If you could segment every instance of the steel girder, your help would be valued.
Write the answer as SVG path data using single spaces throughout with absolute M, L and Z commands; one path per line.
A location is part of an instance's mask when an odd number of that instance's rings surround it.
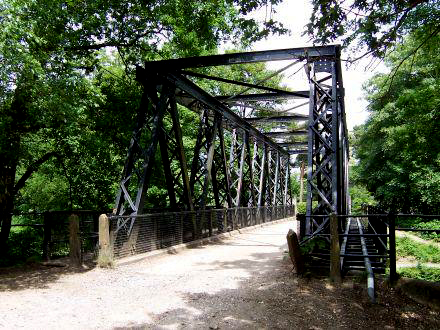
M 270 192 L 266 192 L 265 182 L 275 174 L 265 175 L 267 151 L 284 156 L 284 161 L 288 163 L 288 153 L 273 141 L 244 120 L 239 117 L 223 104 L 181 76 L 164 74 L 155 76 L 156 84 L 152 85 L 142 76 L 138 77 L 144 86 L 144 93 L 138 115 L 138 123 L 134 131 L 116 201 L 115 214 L 120 215 L 135 215 L 142 214 L 152 175 L 154 171 L 162 171 L 168 194 L 168 205 L 173 210 L 191 210 L 212 205 L 218 208 L 265 205 L 263 195 L 279 196 L 268 205 L 283 205 L 284 200 L 281 196 L 282 188 L 276 188 Z M 177 104 L 182 90 L 198 100 L 190 105 L 182 103 L 201 114 L 196 144 L 194 148 L 194 154 L 189 167 L 185 153 L 179 111 Z M 287 172 L 280 170 L 275 187 L 285 187 L 280 182 L 288 181 Z M 118 226 L 133 225 L 133 219 L 124 218 Z M 160 152 L 160 163 L 156 161 Z M 280 167 L 289 165 L 277 165 Z
M 328 222 L 328 217 L 313 217 L 313 215 L 330 215 L 331 213 L 346 214 L 348 207 L 348 141 L 343 98 L 344 94 L 339 57 L 338 51 L 334 58 L 310 61 L 306 67 L 310 88 L 309 118 L 308 129 L 308 160 L 307 183 L 307 202 L 306 235 L 311 235 L 325 228 Z
M 167 203 L 170 208 L 178 210 L 191 210 L 211 205 L 216 207 L 261 206 L 285 205 L 293 202 L 290 190 L 290 155 L 302 153 L 307 151 L 290 149 L 305 143 L 282 141 L 275 142 L 271 137 L 282 138 L 287 136 L 308 134 L 308 186 L 307 215 L 311 216 L 307 226 L 307 234 L 311 234 L 322 225 L 323 221 L 313 218 L 314 213 L 346 212 L 348 196 L 348 183 L 347 176 L 348 148 L 343 98 L 343 91 L 339 57 L 339 45 L 220 55 L 151 62 L 147 62 L 144 68 L 137 68 L 137 80 L 143 84 L 144 91 L 116 202 L 115 213 L 119 215 L 137 215 L 143 212 L 152 174 L 161 171 L 168 195 Z M 286 91 L 185 71 L 186 68 L 258 62 L 276 60 L 300 60 L 306 63 L 310 87 L 308 91 Z M 239 103 L 246 107 L 248 102 L 292 99 L 290 98 L 309 98 L 309 115 L 288 113 L 282 116 L 243 118 L 229 108 Z M 260 89 L 265 93 L 230 96 L 212 96 L 186 77 L 191 76 Z M 199 128 L 192 158 L 186 159 L 192 153 L 184 150 L 179 104 L 200 114 Z M 253 125 L 272 123 L 288 123 L 292 120 L 303 121 L 308 119 L 307 131 L 276 131 L 265 133 Z M 125 218 L 118 227 L 131 223 Z

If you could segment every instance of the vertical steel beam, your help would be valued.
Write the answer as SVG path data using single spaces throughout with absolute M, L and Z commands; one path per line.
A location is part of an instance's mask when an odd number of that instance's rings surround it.
M 243 187 L 244 171 L 246 152 L 246 147 L 245 136 L 243 136 L 241 148 L 240 159 L 238 173 L 238 178 L 237 189 L 236 200 L 235 204 L 237 207 L 242 206 L 242 197 Z
M 259 180 L 259 186 L 258 205 L 259 207 L 264 206 L 265 202 L 265 196 L 267 176 L 267 146 L 264 144 L 263 146 L 261 164 L 260 166 L 261 170 Z
M 310 85 L 309 108 L 308 137 L 308 148 L 307 155 L 308 153 L 307 178 L 307 191 L 306 208 L 306 212 L 307 216 L 305 220 L 305 235 L 310 235 L 312 230 L 311 223 L 311 216 L 313 212 L 312 208 L 313 196 L 313 190 L 312 185 L 313 175 L 314 137 L 314 133 L 313 129 L 316 126 L 315 121 L 315 113 L 316 91 L 316 87 L 312 80 L 311 80 L 309 76 Z M 309 74 L 311 74 L 309 70 Z
M 206 199 L 211 181 L 212 181 L 212 170 L 214 157 L 215 147 L 215 143 L 218 127 L 214 118 L 214 123 L 212 129 L 210 140 L 207 136 L 207 146 L 206 165 L 206 169 L 204 182 L 203 193 L 201 201 L 201 206 L 204 210 L 206 206 Z
M 246 130 L 244 133 L 244 146 L 246 150 L 246 160 L 248 173 L 245 182 L 248 188 L 247 190 L 250 192 L 249 198 L 246 206 L 251 207 L 257 206 L 256 205 L 256 199 L 254 178 L 253 169 L 251 158 L 251 154 L 250 141 L 249 134 Z
M 272 206 L 273 184 L 273 162 L 272 155 L 273 153 L 271 149 L 269 148 L 267 155 L 266 170 L 267 176 L 267 183 L 265 187 L 265 195 L 266 203 L 265 201 L 266 206 Z
M 217 159 L 215 163 L 215 183 L 219 182 L 220 171 L 222 171 L 223 177 L 223 182 L 222 187 L 224 194 L 223 198 L 226 205 L 222 205 L 231 208 L 233 205 L 231 191 L 231 182 L 230 173 L 226 157 L 226 152 L 224 138 L 224 133 L 222 125 L 222 117 L 218 114 L 216 114 L 217 118 L 219 146 L 219 150 L 217 154 Z M 217 185 L 214 189 L 214 194 L 220 190 Z M 220 207 L 220 203 L 215 206 Z
M 275 155 L 275 173 L 273 191 L 273 200 L 272 205 L 276 206 L 277 205 L 277 198 L 279 187 L 279 177 L 280 163 L 280 159 L 279 154 L 276 150 Z
M 283 204 L 284 205 L 288 205 L 288 197 L 290 189 L 289 190 L 290 180 L 289 161 L 289 157 L 285 157 L 285 166 L 284 185 Z
M 162 128 L 159 132 L 159 145 L 161 154 L 162 164 L 163 169 L 169 198 L 171 208 L 174 210 L 177 210 L 177 202 L 175 189 L 174 184 L 173 174 L 171 170 L 170 159 L 169 159 L 167 142 L 165 137 L 165 133 Z
M 333 151 L 332 160 L 332 202 L 334 209 L 337 214 L 341 212 L 338 193 L 339 191 L 339 150 L 339 121 L 338 110 L 337 79 L 336 65 L 333 61 L 331 65 L 332 80 L 331 101 L 332 117 L 331 121 L 332 127 L 332 147 Z

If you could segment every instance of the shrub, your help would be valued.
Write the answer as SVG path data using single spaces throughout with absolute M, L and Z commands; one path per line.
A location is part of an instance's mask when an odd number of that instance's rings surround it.
M 25 228 L 15 229 L 11 230 L 9 238 L 7 242 L 7 254 L 0 261 L 0 266 L 10 266 L 10 265 L 23 263 L 30 260 L 36 261 L 41 259 L 43 238 L 42 237 L 41 229 L 37 229 L 29 227 L 23 227 Z
M 414 257 L 418 260 L 424 262 L 433 262 L 435 263 L 440 262 L 440 250 L 438 247 L 431 244 L 419 243 L 407 237 L 397 237 L 396 240 L 396 246 L 397 254 L 404 257 L 406 256 L 410 256 Z
M 419 265 L 417 267 L 405 268 L 401 268 L 397 271 L 401 276 L 411 278 L 429 281 L 440 282 L 440 268 L 431 268 Z

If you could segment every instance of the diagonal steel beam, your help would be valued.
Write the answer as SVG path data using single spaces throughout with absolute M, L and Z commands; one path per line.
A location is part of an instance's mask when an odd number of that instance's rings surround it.
M 236 85 L 241 86 L 263 90 L 276 93 L 289 94 L 293 96 L 298 96 L 298 94 L 294 92 L 279 89 L 275 88 L 267 87 L 260 85 L 233 80 L 219 77 L 212 76 L 194 72 L 183 70 L 179 72 L 184 75 L 189 76 L 197 77 L 199 78 L 223 82 Z
M 219 101 L 188 79 L 178 74 L 168 73 L 163 77 L 180 89 L 191 95 L 198 100 L 220 114 L 226 119 L 235 125 L 248 132 L 252 136 L 253 136 L 262 142 L 266 143 L 272 148 L 285 155 L 286 151 L 277 145 L 273 140 L 266 136 L 229 109 L 228 107 Z M 145 69 L 143 69 L 138 67 L 138 70 L 142 71 L 147 78 Z
M 286 99 L 296 99 L 309 98 L 309 91 L 294 91 L 292 92 L 262 93 L 253 94 L 235 95 L 221 95 L 215 96 L 215 98 L 224 102 L 235 102 L 240 101 L 238 102 L 261 101 L 274 101 Z

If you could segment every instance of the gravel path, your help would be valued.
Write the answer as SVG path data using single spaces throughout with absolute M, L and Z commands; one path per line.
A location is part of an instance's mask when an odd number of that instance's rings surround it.
M 233 293 L 229 300 L 240 299 L 240 292 L 234 293 L 243 283 L 256 274 L 276 271 L 275 261 L 283 257 L 280 248 L 285 244 L 285 236 L 289 228 L 294 226 L 292 222 L 276 224 L 238 235 L 221 242 L 187 250 L 177 254 L 143 261 L 111 269 L 94 269 L 80 273 L 62 275 L 56 281 L 47 283 L 43 280 L 37 285 L 18 287 L 14 284 L 8 286 L 12 279 L 3 278 L 3 289 L 0 293 L 0 328 L 59 329 L 63 327 L 80 329 L 126 327 L 161 323 L 172 328 L 187 325 L 194 325 L 193 320 L 206 312 L 192 303 L 204 296 L 228 292 Z M 205 308 L 211 311 L 207 316 L 206 324 L 216 326 L 219 312 L 231 302 L 223 301 L 219 296 Z M 38 277 L 43 275 L 32 275 Z
M 351 280 L 339 287 L 335 287 L 325 279 L 296 278 L 292 273 L 291 263 L 283 252 L 287 230 L 294 227 L 293 222 L 282 222 L 247 232 L 222 241 L 183 251 L 177 254 L 146 260 L 108 270 L 95 268 L 84 270 L 80 272 L 64 268 L 51 268 L 26 271 L 0 271 L 0 328 L 5 329 L 363 329 L 369 327 L 373 329 L 427 329 L 440 328 L 439 314 L 419 305 L 391 290 L 384 290 L 385 294 L 379 293 L 377 305 L 370 305 L 363 284 L 358 285 Z

